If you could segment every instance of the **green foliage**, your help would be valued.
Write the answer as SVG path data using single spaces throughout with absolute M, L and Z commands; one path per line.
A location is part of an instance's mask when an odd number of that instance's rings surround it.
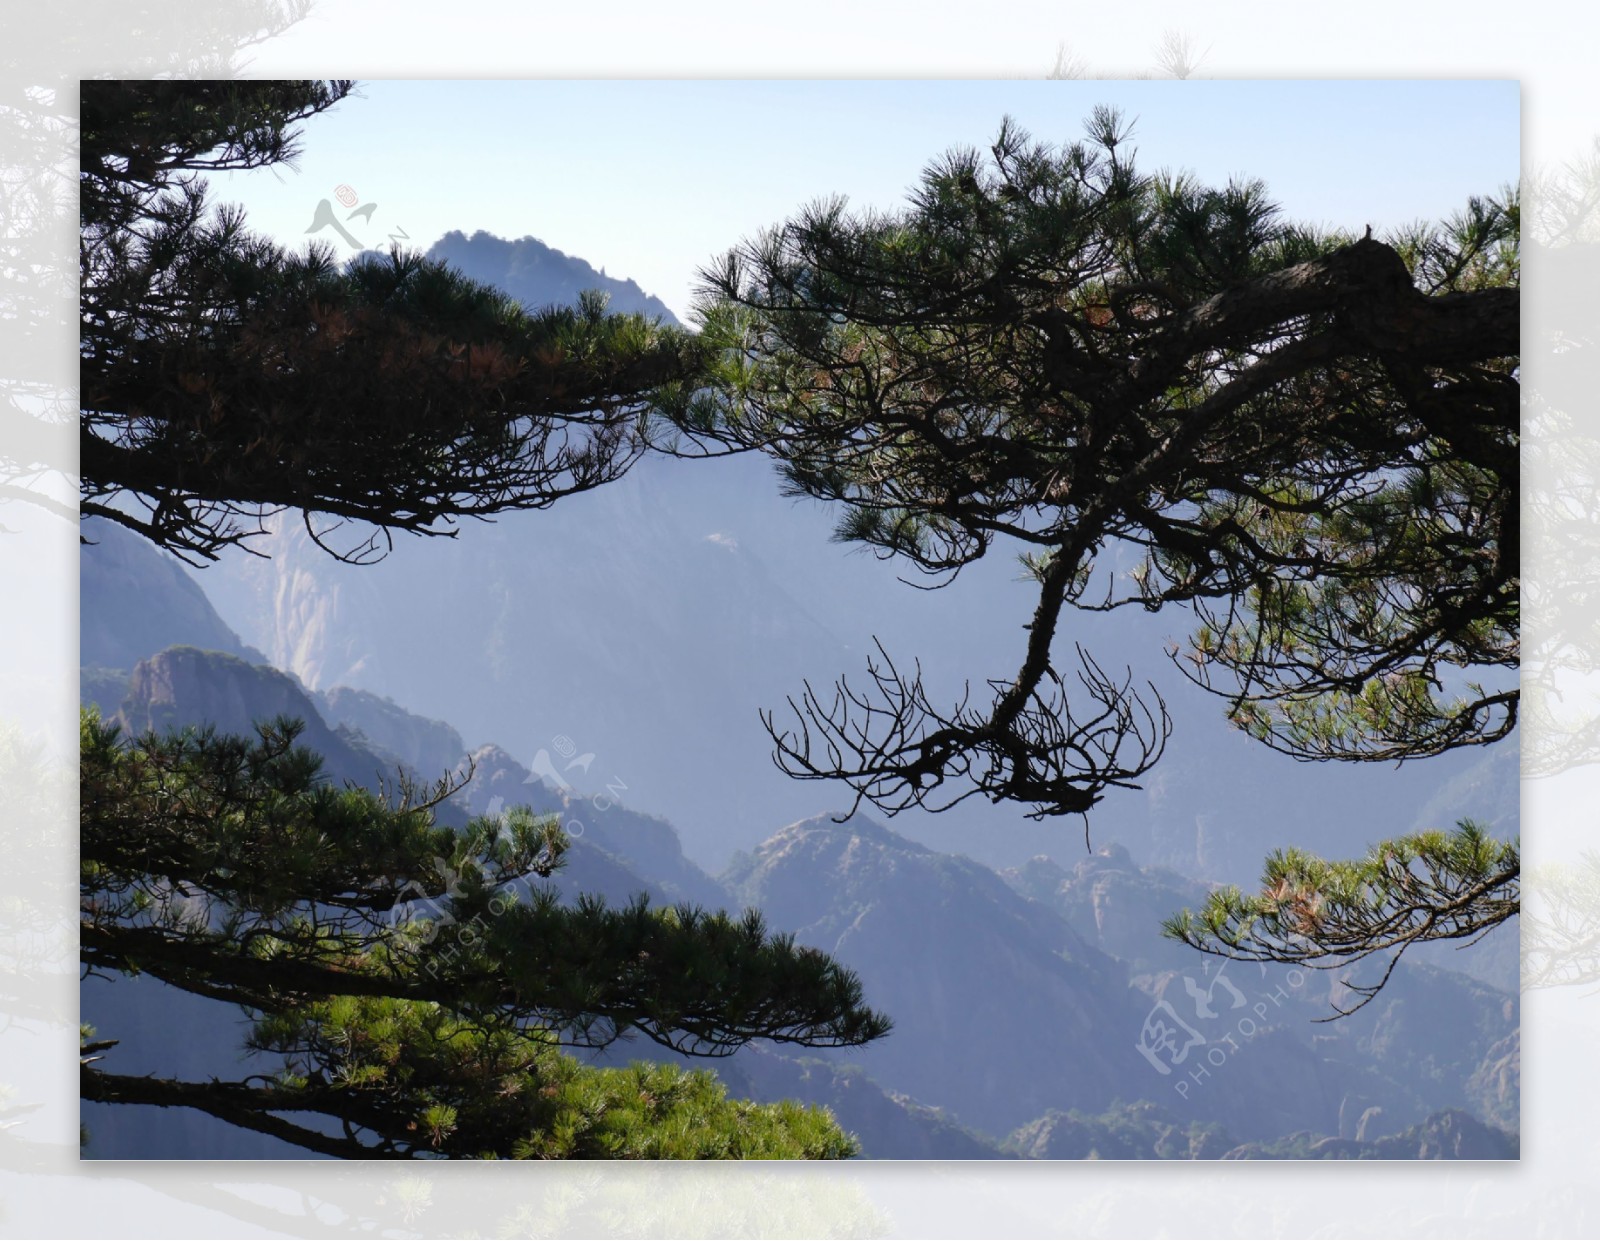
M 1209 649 L 1197 646 L 1181 665 L 1198 683 L 1211 687 L 1219 674 L 1232 679 L 1230 717 L 1255 738 L 1297 757 L 1386 761 L 1420 757 L 1507 737 L 1517 721 L 1518 687 L 1507 681 L 1489 688 L 1455 670 L 1515 668 L 1520 656 L 1516 428 L 1471 418 L 1464 394 L 1438 404 L 1423 426 L 1428 435 L 1333 506 L 1302 485 L 1253 503 L 1252 497 L 1208 498 L 1200 505 L 1205 523 L 1233 529 L 1236 539 L 1267 562 L 1304 563 L 1307 573 L 1263 575 L 1220 605 L 1196 601 L 1204 632 L 1222 635 Z M 1440 225 L 1418 223 L 1391 238 L 1415 285 L 1431 296 L 1515 289 L 1520 280 L 1520 194 L 1509 186 L 1496 197 L 1476 197 Z M 1499 374 L 1509 396 L 1515 389 L 1509 357 L 1476 378 L 1480 384 Z M 1399 393 L 1410 404 L 1425 406 L 1423 394 L 1405 387 Z M 1197 571 L 1177 556 L 1175 577 Z
M 299 153 L 296 125 L 344 100 L 353 89 L 350 81 L 271 81 L 95 80 L 86 84 L 80 97 L 80 208 L 85 225 L 100 230 L 128 229 L 146 215 L 169 188 L 181 190 L 197 185 L 201 172 L 242 170 L 284 163 L 292 166 Z
M 297 1092 L 306 1105 L 323 1094 L 330 1112 L 364 1117 L 369 1127 L 405 1133 L 397 1148 L 449 1158 L 845 1158 L 856 1148 L 824 1109 L 730 1101 L 722 1084 L 710 1073 L 648 1062 L 617 1069 L 594 1069 L 554 1050 L 544 1037 L 464 1019 L 440 1004 L 367 997 L 338 997 L 258 1021 L 249 1043 L 256 1050 L 284 1053 L 288 1067 L 274 1085 Z
M 1213 955 L 1256 961 L 1277 961 L 1331 970 L 1379 953 L 1391 952 L 1381 979 L 1374 984 L 1349 984 L 1360 1000 L 1340 1016 L 1366 1004 L 1389 978 L 1405 950 L 1414 943 L 1479 937 L 1519 912 L 1520 844 L 1497 840 L 1481 825 L 1463 819 L 1451 832 L 1431 831 L 1382 842 L 1360 859 L 1329 861 L 1295 848 L 1276 852 L 1267 859 L 1259 893 L 1246 894 L 1235 886 L 1216 890 L 1198 913 L 1187 910 L 1164 923 L 1165 934 Z
M 204 729 L 126 741 L 94 711 L 83 712 L 81 746 L 81 958 L 88 974 L 148 973 L 175 987 L 242 1006 L 255 1019 L 249 1047 L 282 1058 L 277 1076 L 204 1083 L 121 1077 L 84 1062 L 83 1096 L 101 1101 L 192 1107 L 323 1153 L 345 1156 L 842 1156 L 853 1148 L 825 1112 L 726 1101 L 713 1077 L 670 1069 L 590 1070 L 555 1050 L 560 1042 L 600 1047 L 629 1032 L 691 1054 L 725 1055 L 757 1037 L 812 1046 L 861 1045 L 888 1032 L 888 1020 L 862 1005 L 859 980 L 823 954 L 767 932 L 761 917 L 650 906 L 642 897 L 619 909 L 591 897 L 564 906 L 553 889 L 528 883 L 557 869 L 568 843 L 556 822 L 520 809 L 474 820 L 460 833 L 435 825 L 431 810 L 456 787 L 401 785 L 386 795 L 329 785 L 316 755 L 294 744 L 300 726 L 285 719 L 262 725 L 254 742 Z M 343 1136 L 285 1115 L 338 1119 Z

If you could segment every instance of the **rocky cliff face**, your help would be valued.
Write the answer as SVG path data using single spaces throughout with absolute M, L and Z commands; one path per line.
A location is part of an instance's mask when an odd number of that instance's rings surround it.
M 1271 1143 L 1246 1143 L 1221 1156 L 1228 1159 L 1496 1160 L 1518 1158 L 1520 1145 L 1515 1135 L 1484 1123 L 1464 1112 L 1452 1109 L 1433 1115 L 1399 1133 L 1368 1141 L 1300 1132 Z
M 1221 1125 L 1187 1123 L 1151 1102 L 1119 1106 L 1099 1115 L 1053 1112 L 1015 1131 L 1003 1148 L 1027 1158 L 1066 1159 L 1215 1159 L 1468 1160 L 1517 1158 L 1518 1146 L 1515 1136 L 1454 1109 L 1437 1113 L 1397 1134 L 1374 1139 L 1337 1137 L 1304 1130 L 1273 1141 L 1240 1143 Z
M 1519 1004 L 1517 995 L 1436 966 L 1403 960 L 1389 983 L 1372 1003 L 1352 1017 L 1320 1026 L 1317 1039 L 1331 1057 L 1378 1065 L 1394 1081 L 1407 1083 L 1430 1112 L 1474 1107 L 1484 1091 L 1504 1090 L 1496 1121 L 1501 1124 L 1517 1110 Z M 1326 1007 L 1335 1001 L 1347 1007 L 1355 998 L 1346 991 L 1338 973 L 1313 974 L 1304 990 L 1307 1001 Z M 1378 963 L 1370 960 L 1347 973 L 1352 978 L 1367 981 L 1376 978 Z M 1419 1118 L 1393 1118 L 1384 1132 L 1393 1132 Z
M 1492 1046 L 1467 1083 L 1467 1096 L 1475 1114 L 1494 1126 L 1511 1133 L 1520 1132 L 1520 1028 Z
M 123 701 L 114 719 L 129 735 L 211 724 L 221 732 L 253 737 L 256 724 L 282 716 L 302 721 L 305 726 L 298 742 L 323 756 L 328 776 L 369 786 L 397 775 L 383 757 L 330 728 L 305 690 L 294 678 L 274 668 L 221 652 L 178 646 L 160 652 L 135 666 Z
M 1053 1111 L 1014 1131 L 1003 1148 L 1026 1159 L 1221 1159 L 1238 1144 L 1217 1124 L 1186 1123 L 1148 1101 L 1114 1108 L 1101 1115 Z
M 1111 842 L 1067 868 L 1042 855 L 1021 867 L 1000 871 L 1002 878 L 1018 891 L 1056 911 L 1086 941 L 1126 963 L 1133 974 L 1193 966 L 1194 951 L 1163 937 L 1159 929 L 1164 920 L 1184 908 L 1198 907 L 1207 896 L 1208 886 L 1167 870 L 1137 866 L 1126 848 Z

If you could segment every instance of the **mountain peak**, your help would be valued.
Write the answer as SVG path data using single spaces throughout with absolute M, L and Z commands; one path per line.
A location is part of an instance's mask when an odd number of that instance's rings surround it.
M 609 309 L 623 313 L 639 313 L 677 325 L 678 321 L 662 300 L 644 292 L 634 279 L 618 279 L 578 256 L 570 255 L 529 234 L 512 241 L 479 229 L 469 236 L 459 229 L 445 233 L 427 252 L 426 258 L 446 262 L 471 278 L 501 289 L 530 309 L 575 304 L 582 292 L 595 289 L 609 296 Z
M 765 844 L 770 844 L 788 838 L 792 839 L 815 833 L 823 833 L 844 839 L 855 837 L 892 850 L 915 854 L 933 854 L 933 850 L 894 831 L 859 813 L 840 819 L 839 815 L 825 812 L 789 824 L 775 832 Z

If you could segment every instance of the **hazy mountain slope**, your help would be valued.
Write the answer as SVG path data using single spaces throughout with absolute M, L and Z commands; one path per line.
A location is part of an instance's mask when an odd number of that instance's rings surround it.
M 801 683 L 856 662 L 843 642 L 812 617 L 801 599 L 787 589 L 781 566 L 745 548 L 690 479 L 657 461 L 618 484 L 571 498 L 547 513 L 521 514 L 464 531 L 461 540 L 403 540 L 386 562 L 360 570 L 338 565 L 295 531 L 269 545 L 273 560 L 208 568 L 202 577 L 226 613 L 240 619 L 278 662 L 318 690 L 340 684 L 396 698 L 426 716 L 451 720 L 471 745 L 495 740 L 526 764 L 561 736 L 594 757 L 590 767 L 567 775 L 575 787 L 594 793 L 618 784 L 631 804 L 667 816 L 683 827 L 698 858 L 724 859 L 740 843 L 753 843 L 770 823 L 813 809 L 816 791 L 789 783 L 773 770 L 757 712 Z
M 298 742 L 324 757 L 326 773 L 334 780 L 351 780 L 373 788 L 384 778 L 392 780 L 397 772 L 382 756 L 330 728 L 305 690 L 289 674 L 221 652 L 177 645 L 139 662 L 133 670 L 125 697 L 114 719 L 128 734 L 139 735 L 152 730 L 161 732 L 196 725 L 214 725 L 219 732 L 254 737 L 256 724 L 284 716 L 304 723 Z
M 1520 1028 L 1492 1046 L 1467 1083 L 1466 1093 L 1473 1114 L 1502 1129 L 1513 1133 L 1520 1132 Z
M 1052 1111 L 1011 1133 L 1003 1148 L 1026 1159 L 1220 1159 L 1239 1144 L 1216 1123 L 1183 1122 L 1152 1102 L 1117 1106 L 1100 1115 Z
M 265 655 L 265 662 L 290 672 L 313 691 L 344 685 L 388 694 L 375 639 L 382 633 L 381 617 L 396 604 L 386 601 L 373 574 L 359 571 L 334 572 L 332 558 L 315 550 L 307 534 L 295 524 L 278 522 L 284 534 L 252 541 L 252 549 L 272 558 L 235 555 L 191 572 L 221 615 Z M 406 590 L 406 607 L 415 591 L 413 582 Z M 307 554 L 293 554 L 304 545 Z
M 1161 923 L 1183 908 L 1202 904 L 1209 887 L 1165 869 L 1137 867 L 1127 849 L 1113 842 L 1065 868 L 1046 856 L 1035 857 L 1023 866 L 1000 871 L 1001 877 L 1019 892 L 1058 912 L 1086 941 L 1126 963 L 1133 974 L 1161 969 L 1184 969 L 1196 965 L 1195 951 L 1162 936 Z
M 825 817 L 791 825 L 733 863 L 721 878 L 741 903 L 762 907 L 771 921 L 858 971 L 869 998 L 896 1019 L 896 1029 L 881 1044 L 837 1058 L 859 1064 L 879 1083 L 992 1135 L 1002 1135 L 1049 1109 L 1101 1112 L 1115 1100 L 1155 1099 L 1183 1123 L 1218 1123 L 1241 1140 L 1270 1140 L 1301 1129 L 1349 1137 L 1370 1108 L 1383 1108 L 1368 1126 L 1372 1136 L 1393 1133 L 1445 1108 L 1480 1108 L 1503 1126 L 1515 1112 L 1515 1045 L 1503 1042 L 1517 1030 L 1517 997 L 1458 974 L 1404 962 L 1378 1000 L 1347 1019 L 1318 1024 L 1351 999 L 1333 974 L 1217 962 L 1160 940 L 1159 919 L 1195 894 L 1195 884 L 1135 867 L 1118 850 L 1107 850 L 1053 886 L 1045 864 L 1028 868 L 1066 917 L 1008 887 L 998 875 L 967 859 L 935 852 L 859 817 L 842 826 Z M 1167 1029 L 1182 1036 L 1169 1052 L 1146 1040 L 1147 1031 Z
M 1196 1106 L 1248 1137 L 1254 1126 L 1301 1126 L 1349 1137 L 1368 1108 L 1382 1110 L 1372 1133 L 1390 1133 L 1443 1109 L 1468 1107 L 1501 1128 L 1517 1129 L 1518 1005 L 1515 990 L 1494 985 L 1409 954 L 1376 1000 L 1345 1019 L 1321 1021 L 1356 999 L 1340 981 L 1341 973 L 1228 963 L 1219 970 L 1249 1001 L 1236 1010 L 1228 986 L 1217 982 L 1219 963 L 1161 936 L 1160 923 L 1174 912 L 1203 903 L 1207 887 L 1160 868 L 1137 866 L 1121 847 L 1112 845 L 1068 870 L 1043 857 L 1001 874 L 1016 890 L 1056 911 L 1088 941 L 1126 965 L 1136 984 L 1155 1001 L 1165 1000 L 1213 1043 L 1233 1036 L 1258 1088 L 1245 1098 L 1232 1089 L 1235 1046 L 1225 1043 L 1226 1064 L 1166 1103 L 1181 1117 L 1196 1115 Z M 1218 1017 L 1212 1025 L 1196 1019 L 1188 984 L 1221 997 Z M 1255 1006 L 1263 1004 L 1281 1029 L 1245 1037 L 1237 1017 L 1263 1022 Z M 1352 970 L 1349 977 L 1370 982 L 1382 967 L 1374 960 Z M 1496 933 L 1515 946 L 1515 925 Z
M 990 1159 L 1006 1157 L 996 1142 L 966 1128 L 939 1111 L 922 1105 L 907 1096 L 883 1089 L 858 1067 L 837 1065 L 803 1054 L 788 1055 L 758 1045 L 740 1054 L 734 1063 L 718 1066 L 718 1072 L 729 1084 L 731 1094 L 764 1101 L 790 1099 L 829 1107 L 842 1127 L 859 1138 L 864 1158 L 895 1159 Z
M 316 695 L 317 704 L 324 718 L 336 726 L 343 726 L 358 733 L 374 747 L 392 756 L 422 780 L 436 780 L 459 766 L 466 754 L 466 749 L 458 732 L 448 724 L 416 715 L 406 710 L 389 698 L 341 685 Z
M 1161 935 L 1161 922 L 1181 910 L 1201 908 L 1212 885 L 1193 880 L 1163 866 L 1140 866 L 1120 843 L 1108 843 L 1091 854 L 1063 864 L 1048 856 L 1038 856 L 1019 867 L 1003 868 L 1000 875 L 1016 890 L 1061 914 L 1086 940 L 1126 963 L 1135 975 L 1165 969 L 1182 970 L 1196 965 L 1194 951 Z M 1450 942 L 1420 945 L 1407 951 L 1407 965 L 1430 965 L 1453 974 L 1464 974 L 1503 992 L 1517 991 L 1520 971 L 1518 925 L 1514 918 L 1474 945 Z M 1259 862 L 1251 871 L 1237 875 L 1236 883 L 1247 889 L 1260 872 Z M 1365 846 L 1346 847 L 1345 853 L 1360 856 Z
M 556 883 L 567 891 L 593 891 L 619 900 L 637 891 L 648 891 L 655 900 L 673 903 L 685 902 L 718 908 L 730 905 L 729 892 L 686 856 L 675 827 L 662 818 L 638 813 L 619 802 L 620 790 L 586 796 L 546 785 L 497 745 L 480 746 L 469 757 L 473 778 L 454 800 L 472 814 L 490 812 L 498 806 L 526 804 L 539 813 L 558 813 L 573 844 L 573 856 L 591 850 L 612 859 L 634 877 L 634 887 L 625 892 L 607 886 L 592 886 L 577 865 L 570 865 L 557 874 Z
M 130 673 L 125 670 L 86 666 L 79 669 L 80 707 L 98 707 L 102 718 L 108 719 L 116 714 L 126 694 Z
M 144 539 L 108 521 L 88 517 L 81 528 L 87 541 L 80 549 L 79 598 L 80 602 L 79 661 L 82 666 L 127 672 L 141 660 L 172 645 L 187 645 L 260 659 L 259 653 L 247 648 L 236 633 L 218 615 L 202 589 L 179 562 Z
M 1478 1107 L 1492 1097 L 1495 1123 L 1516 1129 L 1520 1007 L 1518 995 L 1429 964 L 1404 960 L 1378 998 L 1351 1018 L 1324 1024 L 1317 1036 L 1330 1053 L 1377 1064 L 1391 1077 L 1410 1086 L 1424 1101 L 1429 1112 Z M 1304 990 L 1306 1002 L 1326 1007 L 1331 997 L 1348 1007 L 1355 999 L 1333 973 L 1313 974 Z M 1356 980 L 1373 981 L 1379 972 L 1377 961 L 1369 961 L 1347 973 Z M 1382 1132 L 1393 1132 L 1402 1122 L 1393 1120 Z
M 328 777 L 376 789 L 395 782 L 398 761 L 430 781 L 452 772 L 459 781 L 470 769 L 473 778 L 436 812 L 441 822 L 463 824 L 468 817 L 513 805 L 529 805 L 538 813 L 559 813 L 573 841 L 568 863 L 554 880 L 563 891 L 592 891 L 620 901 L 642 891 L 661 901 L 727 905 L 727 892 L 684 856 L 676 831 L 664 820 L 641 815 L 605 796 L 584 799 L 550 788 L 496 746 L 482 747 L 470 756 L 450 750 L 460 737 L 447 724 L 409 713 L 395 703 L 343 690 L 326 696 L 379 733 L 382 744 L 375 747 L 350 731 L 330 728 L 317 703 L 287 674 L 220 653 L 180 647 L 161 652 L 136 666 L 128 694 L 114 720 L 131 734 L 209 723 L 221 731 L 251 736 L 256 722 L 286 715 L 306 723 L 299 742 L 323 756 Z
M 1463 1112 L 1449 1109 L 1407 1128 L 1403 1132 L 1365 1141 L 1298 1133 L 1271 1143 L 1248 1143 L 1222 1156 L 1231 1159 L 1265 1159 L 1500 1160 L 1518 1158 L 1520 1145 L 1515 1135 L 1490 1126 Z
M 860 817 L 842 825 L 823 817 L 790 825 L 732 864 L 722 879 L 742 903 L 763 909 L 770 922 L 840 959 L 859 974 L 871 1003 L 887 1012 L 897 1025 L 887 1039 L 850 1056 L 884 1086 L 948 1110 L 962 1122 L 990 1133 L 1006 1133 L 1047 1106 L 1103 1108 L 1140 1065 L 1131 1042 L 1112 1032 L 1138 1029 L 1137 1005 L 1114 963 L 1082 942 L 1055 914 L 1012 893 L 994 873 L 965 858 L 936 853 Z
M 829 541 L 838 513 L 812 502 L 786 499 L 766 461 L 748 456 L 705 462 L 648 459 L 624 480 L 538 512 L 463 527 L 457 539 L 402 539 L 384 564 L 359 569 L 335 563 L 296 531 L 260 545 L 272 561 L 236 556 L 198 574 L 222 614 L 276 662 L 319 690 L 342 683 L 391 697 L 426 715 L 450 720 L 472 746 L 493 739 L 526 764 L 561 735 L 595 760 L 570 780 L 590 793 L 620 781 L 630 804 L 672 819 L 694 858 L 712 868 L 759 842 L 772 823 L 803 818 L 837 802 L 840 789 L 789 780 L 775 769 L 757 711 L 778 708 L 808 680 L 826 695 L 839 675 L 861 684 L 875 635 L 905 668 L 919 660 L 934 701 L 956 702 L 965 686 L 1014 675 L 1035 601 L 1010 548 L 1001 545 L 945 589 L 919 592 L 897 580 L 908 568 Z M 1070 685 L 1078 641 L 1114 672 L 1127 665 L 1164 694 L 1176 726 L 1165 757 L 1136 790 L 1113 790 L 1090 817 L 1091 844 L 1121 843 L 1138 859 L 1212 881 L 1250 883 L 1268 851 L 1288 844 L 1338 854 L 1464 809 L 1514 831 L 1515 762 L 1473 780 L 1484 755 L 1463 754 L 1406 766 L 1298 764 L 1227 727 L 1221 702 L 1184 682 L 1164 655 L 1193 625 L 1182 611 L 1149 614 L 1071 615 L 1058 640 L 1057 659 Z M 916 840 L 1008 866 L 1045 853 L 1068 867 L 1085 854 L 1081 821 L 1026 822 L 1025 808 L 967 803 L 946 815 L 906 814 L 895 826 Z M 533 306 L 568 300 L 603 277 L 590 266 L 536 242 L 450 234 L 434 252 Z M 626 283 L 611 282 L 617 308 L 633 308 Z M 1107 552 L 1121 572 L 1134 562 Z
M 1146 955 L 1152 917 L 1196 888 L 1180 877 L 1137 866 L 1111 846 L 1068 871 L 1045 858 L 1029 864 L 1010 881 L 967 858 L 944 855 L 861 818 L 840 826 L 825 817 L 793 824 L 735 862 L 719 884 L 686 857 L 672 825 L 620 804 L 621 789 L 586 796 L 546 784 L 501 748 L 485 745 L 469 755 L 473 778 L 445 811 L 454 820 L 519 801 L 561 815 L 575 838 L 569 864 L 556 878 L 563 892 L 763 908 L 771 925 L 833 953 L 861 974 L 869 1001 L 897 1019 L 895 1032 L 870 1050 L 824 1055 L 748 1049 L 723 1067 L 735 1088 L 758 1098 L 802 1097 L 829 1104 L 878 1157 L 977 1157 L 996 1153 L 996 1137 L 1053 1111 L 1101 1114 L 1118 1100 L 1157 1099 L 1182 1131 L 1218 1124 L 1242 1141 L 1271 1144 L 1297 1132 L 1377 1139 L 1451 1107 L 1468 1107 L 1503 1126 L 1515 1124 L 1519 1062 L 1515 997 L 1430 967 L 1404 966 L 1378 1001 L 1347 1021 L 1322 1026 L 1334 980 L 1229 968 L 1240 1007 L 1202 960 L 1187 955 L 1167 970 Z M 336 770 L 373 780 L 385 761 L 352 734 L 334 731 L 292 677 L 226 655 L 179 648 L 140 663 L 123 715 L 132 727 L 212 721 L 236 732 L 273 713 L 300 715 Z M 121 979 L 85 985 L 84 1018 L 124 1041 L 123 1062 L 138 1069 L 186 1075 L 233 1072 L 237 1027 L 233 1014 Z M 364 695 L 331 694 L 411 760 L 440 763 L 459 739 L 447 725 Z M 1164 1075 L 1137 1050 L 1146 1021 L 1158 1004 L 1189 1022 L 1202 1041 L 1187 1063 Z M 167 1117 L 150 1130 L 171 1155 L 288 1153 L 231 1135 L 219 1143 L 209 1121 Z M 93 1157 L 132 1153 L 143 1129 L 119 1116 L 97 1118 Z M 170 1039 L 171 1013 L 190 1010 L 183 1040 Z M 1196 1015 L 1196 997 L 1205 994 L 1217 1010 L 1205 1021 Z M 1066 1149 L 1064 1137 L 1048 1137 L 1036 1152 Z M 624 1060 L 650 1050 L 628 1044 L 612 1054 Z

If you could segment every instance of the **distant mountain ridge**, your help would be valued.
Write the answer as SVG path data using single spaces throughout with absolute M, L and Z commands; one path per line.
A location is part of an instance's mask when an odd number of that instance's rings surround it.
M 1016 1130 L 1001 1147 L 1007 1153 L 1035 1159 L 1185 1159 L 1460 1160 L 1513 1159 L 1520 1153 L 1518 1137 L 1452 1108 L 1438 1112 L 1394 1135 L 1347 1138 L 1302 1131 L 1268 1142 L 1237 1143 L 1219 1124 L 1182 1123 L 1154 1103 L 1118 1106 L 1101 1115 L 1052 1112 Z
M 861 975 L 867 996 L 898 1023 L 883 1044 L 854 1053 L 800 1053 L 751 1047 L 723 1066 L 728 1081 L 757 1099 L 800 1097 L 831 1106 L 873 1157 L 956 1158 L 1000 1156 L 1000 1134 L 1035 1126 L 1012 1154 L 1065 1158 L 1085 1142 L 1105 1156 L 1106 1131 L 1041 1118 L 1043 1113 L 1101 1115 L 1123 1098 L 1163 1098 L 1177 1128 L 1147 1133 L 1155 1157 L 1406 1157 L 1415 1144 L 1402 1127 L 1430 1124 L 1440 1110 L 1467 1104 L 1494 1125 L 1515 1129 L 1520 1058 L 1514 998 L 1426 966 L 1404 968 L 1366 1016 L 1308 1039 L 1336 990 L 1300 985 L 1289 1008 L 1257 1011 L 1270 1023 L 1235 1048 L 1247 1063 L 1180 1097 L 1137 1051 L 1141 1026 L 1155 1002 L 1189 1013 L 1199 969 L 1129 978 L 1128 963 L 1104 952 L 1057 913 L 972 860 L 939 852 L 861 817 L 840 824 L 823 815 L 781 829 L 714 879 L 685 857 L 673 826 L 606 799 L 552 786 L 496 746 L 458 757 L 474 778 L 443 811 L 450 822 L 518 801 L 563 816 L 576 840 L 557 887 L 622 901 L 643 890 L 656 902 L 763 908 L 770 925 L 831 953 Z M 448 758 L 460 734 L 374 696 L 337 692 L 314 697 L 286 674 L 223 653 L 178 647 L 137 664 L 119 716 L 133 729 L 213 722 L 234 732 L 269 714 L 298 715 L 336 775 L 369 783 L 402 751 L 425 766 Z M 85 991 L 85 1017 L 105 1028 L 159 1030 L 160 990 L 96 983 Z M 1056 882 L 1059 866 L 1029 866 L 1040 895 L 1073 903 L 1084 878 L 1111 876 L 1138 892 L 1141 872 L 1114 848 L 1080 865 L 1078 881 Z M 1097 902 L 1101 921 L 1086 927 L 1103 943 L 1138 945 L 1125 924 L 1146 918 L 1148 900 Z M 91 1109 L 100 1152 L 126 1150 L 132 1133 L 115 1110 Z M 169 1116 L 156 1129 L 185 1151 L 210 1121 Z M 158 1047 L 132 1040 L 119 1053 L 134 1072 L 154 1069 Z M 1493 1153 L 1504 1145 L 1457 1125 L 1449 1148 Z M 1244 975 L 1238 982 L 1251 999 L 1286 990 L 1281 982 Z M 347 713 L 337 729 L 319 715 L 331 701 Z M 610 1053 L 619 1060 L 657 1052 L 626 1043 Z M 1220 1126 L 1228 1140 L 1195 1138 L 1194 1126 Z M 1370 1145 L 1393 1132 L 1404 1141 Z M 362 721 L 387 747 L 350 722 Z
M 858 973 L 872 1003 L 892 1015 L 897 1028 L 881 1043 L 850 1056 L 882 1085 L 953 1113 L 960 1121 L 992 1134 L 1005 1133 L 1051 1106 L 1099 1110 L 1110 1104 L 1120 1083 L 1136 1081 L 1142 1067 L 1133 1040 L 1143 1014 L 1117 963 L 1087 945 L 1054 913 L 1012 892 L 994 872 L 964 857 L 937 853 L 861 816 L 842 824 L 823 815 L 782 828 L 751 853 L 737 858 L 721 878 L 741 904 L 761 908 L 773 925 L 794 931 L 798 939 L 833 955 Z M 1062 1055 L 1071 1048 L 1072 1071 L 1062 1072 Z
M 1120 1100 L 1157 1099 L 1187 1123 L 1218 1123 L 1239 1141 L 1271 1142 L 1297 1129 L 1351 1139 L 1368 1112 L 1370 1137 L 1399 1130 L 1448 1108 L 1469 1109 L 1505 1128 L 1517 1128 L 1516 996 L 1428 965 L 1403 963 L 1380 998 L 1356 1017 L 1319 1027 L 1345 993 L 1335 974 L 1217 963 L 1162 940 L 1158 924 L 1201 887 L 1135 865 L 1115 846 L 1077 865 L 1077 873 L 1051 885 L 1046 867 L 1033 867 L 1046 901 L 1023 895 L 987 866 L 917 844 L 860 815 L 842 824 L 820 815 L 779 830 L 752 852 L 738 856 L 720 878 L 735 898 L 858 972 L 867 994 L 896 1020 L 897 1028 L 881 1043 L 846 1056 L 877 1081 L 988 1135 L 1002 1136 L 1049 1110 L 1100 1113 Z M 1140 1050 L 1147 1029 L 1183 1028 L 1199 1045 L 1185 1060 L 1166 1062 L 1180 1047 Z
M 567 254 L 530 235 L 512 241 L 479 229 L 469 235 L 452 229 L 428 249 L 426 257 L 448 263 L 467 276 L 498 287 L 532 309 L 559 304 L 573 304 L 584 291 L 597 290 L 609 296 L 609 309 L 622 313 L 639 313 L 677 325 L 678 321 L 663 301 L 645 292 L 634 280 L 613 278 L 581 258 Z

